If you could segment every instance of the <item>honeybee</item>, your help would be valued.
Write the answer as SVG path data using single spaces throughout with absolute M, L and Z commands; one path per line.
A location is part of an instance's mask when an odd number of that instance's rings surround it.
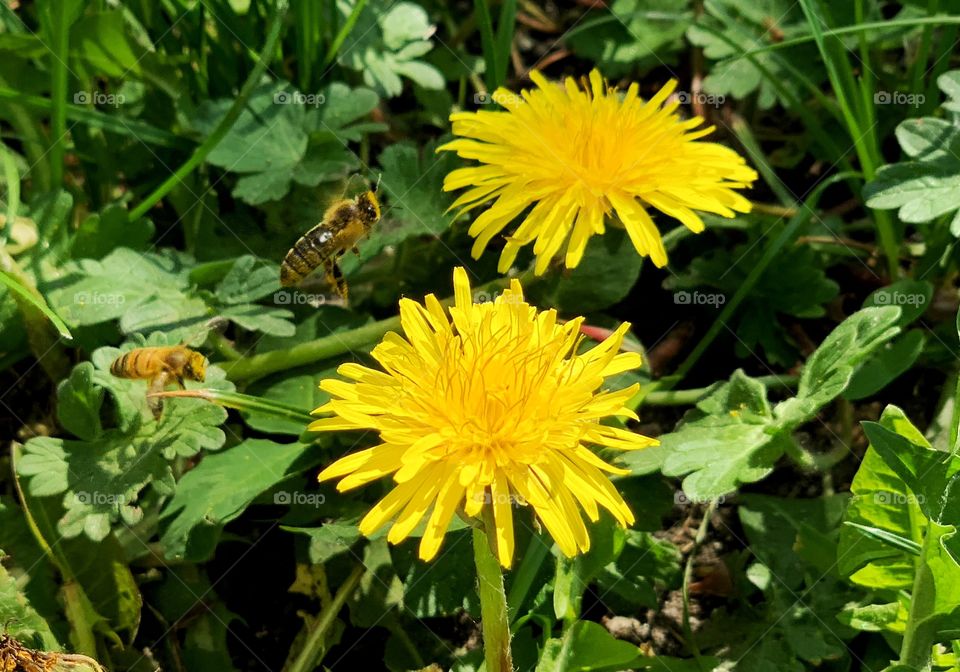
M 119 378 L 149 380 L 147 403 L 155 419 L 159 420 L 163 407 L 162 398 L 148 396 L 161 391 L 170 383 L 175 381 L 181 389 L 185 389 L 184 379 L 204 382 L 206 373 L 206 359 L 202 354 L 182 345 L 177 346 L 161 346 L 137 348 L 121 355 L 114 360 L 110 367 L 111 374 Z
M 380 204 L 374 191 L 368 190 L 352 199 L 340 199 L 328 207 L 321 222 L 304 234 L 287 253 L 281 265 L 280 280 L 282 286 L 294 286 L 322 264 L 327 282 L 334 287 L 337 294 L 346 301 L 348 295 L 348 288 L 338 264 L 339 258 L 349 249 L 359 255 L 357 243 L 366 236 L 381 216 Z

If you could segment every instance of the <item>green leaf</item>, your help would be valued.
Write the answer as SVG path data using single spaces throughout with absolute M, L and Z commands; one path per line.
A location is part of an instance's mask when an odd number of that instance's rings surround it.
M 886 631 L 902 633 L 907 620 L 908 613 L 902 601 L 893 603 L 875 604 L 860 606 L 850 606 L 838 615 L 838 619 L 847 626 L 866 632 L 877 632 Z
M 306 535 L 309 539 L 308 557 L 312 564 L 322 564 L 334 557 L 350 550 L 351 546 L 362 537 L 359 530 L 355 524 L 332 521 L 324 524 L 320 527 L 310 528 L 281 526 L 285 531 Z
M 56 651 L 60 649 L 59 643 L 45 620 L 39 615 L 19 588 L 16 580 L 0 564 L 0 619 L 4 624 L 4 634 L 8 634 L 30 646 L 50 651 Z M 0 550 L 0 560 L 5 557 Z
M 85 218 L 74 235 L 71 247 L 71 256 L 75 259 L 86 258 L 101 259 L 119 247 L 143 250 L 154 235 L 154 225 L 149 219 L 143 218 L 131 223 L 127 211 L 122 204 L 112 204 L 107 206 L 99 213 L 92 213 Z
M 926 442 L 919 444 L 877 423 L 864 421 L 863 427 L 871 445 L 881 457 L 886 465 L 891 468 L 910 490 L 917 495 L 917 502 L 927 519 L 942 525 L 950 525 L 960 520 L 960 488 L 953 490 L 960 482 L 960 458 L 934 450 Z
M 774 463 L 784 451 L 786 438 L 777 436 L 764 387 L 760 382 L 746 376 L 740 369 L 730 379 L 697 404 L 696 409 L 687 415 L 684 422 L 676 431 L 659 437 L 665 454 L 663 473 L 669 476 L 689 475 L 683 480 L 683 489 L 687 497 L 695 501 L 711 499 L 735 490 L 740 484 L 760 480 L 772 471 Z
M 683 44 L 681 38 L 693 21 L 694 15 L 687 0 L 615 0 L 606 7 L 609 15 L 599 9 L 593 11 L 578 25 L 569 31 L 566 41 L 577 55 L 595 63 L 607 77 L 623 75 L 632 69 L 644 70 L 672 60 Z
M 92 14 L 83 17 L 73 25 L 70 31 L 70 49 L 69 53 L 71 64 L 76 70 L 75 75 L 82 81 L 95 74 L 101 74 L 110 77 L 122 78 L 129 76 L 140 77 L 143 73 L 142 59 L 146 51 L 130 39 L 126 32 L 123 12 L 118 10 Z
M 954 114 L 949 121 L 932 117 L 905 120 L 898 126 L 896 134 L 901 147 L 908 158 L 903 161 L 881 167 L 876 176 L 864 189 L 864 196 L 868 207 L 882 210 L 897 209 L 899 218 L 906 223 L 924 223 L 956 211 L 960 206 L 960 120 Z M 939 76 L 938 83 L 950 99 L 944 106 L 947 110 L 957 110 L 956 93 L 957 70 Z M 960 236 L 960 227 L 955 219 L 950 232 Z
M 216 455 L 209 455 L 195 468 L 186 474 L 178 484 L 175 494 L 160 516 L 171 519 L 161 538 L 166 558 L 196 562 L 208 559 L 212 553 L 224 525 L 238 517 L 257 496 L 284 480 L 291 466 L 307 453 L 309 446 L 301 443 L 282 444 L 260 439 L 249 439 Z
M 352 89 L 338 82 L 320 93 L 304 95 L 283 81 L 262 85 L 254 91 L 246 108 L 232 128 L 206 159 L 210 163 L 241 175 L 233 191 L 234 196 L 250 204 L 258 205 L 287 196 L 293 182 L 310 187 L 343 178 L 360 165 L 357 157 L 346 146 L 347 140 L 358 141 L 364 134 L 383 129 L 382 125 L 353 123 L 370 112 L 377 103 L 377 95 L 366 89 Z M 193 130 L 208 135 L 233 103 L 230 99 L 202 103 L 191 121 Z
M 391 4 L 383 0 L 373 0 L 364 8 L 355 27 L 344 42 L 338 56 L 338 61 L 345 66 L 363 73 L 364 83 L 390 98 L 399 95 L 403 87 L 400 77 L 407 77 L 425 89 L 441 89 L 444 85 L 444 78 L 436 68 L 418 59 L 433 48 L 428 39 L 435 31 L 425 10 L 415 3 L 402 1 Z M 338 3 L 338 8 L 346 19 L 351 7 L 346 3 Z
M 872 396 L 883 389 L 912 367 L 923 351 L 926 341 L 926 334 L 917 328 L 906 333 L 903 337 L 888 343 L 855 373 L 843 395 L 847 400 L 857 400 Z
M 221 316 L 250 331 L 258 331 L 278 337 L 288 337 L 294 335 L 296 330 L 294 325 L 290 320 L 295 316 L 291 311 L 281 308 L 267 308 L 254 304 L 228 306 L 220 312 Z
M 602 236 L 593 236 L 588 243 L 580 264 L 572 270 L 556 273 L 546 280 L 531 286 L 530 291 L 539 304 L 556 306 L 561 312 L 587 313 L 601 310 L 617 303 L 628 295 L 639 276 L 642 265 L 642 258 L 638 256 L 624 230 L 612 227 Z
M 638 659 L 642 660 L 640 649 L 630 643 L 615 639 L 602 625 L 589 621 L 577 621 L 567 632 L 562 639 L 551 639 L 547 641 L 535 672 L 590 672 L 621 670 L 631 667 L 634 660 Z
M 885 287 L 880 288 L 871 293 L 864 302 L 863 308 L 893 306 L 899 307 L 902 311 L 898 324 L 903 327 L 912 323 L 922 315 L 929 307 L 935 290 L 931 283 L 923 280 L 901 279 Z
M 816 83 L 825 80 L 825 69 L 819 65 L 816 48 L 811 44 L 800 45 L 785 51 L 756 53 L 752 58 L 741 58 L 741 53 L 747 49 L 809 34 L 809 27 L 799 6 L 788 0 L 764 0 L 748 3 L 740 3 L 735 0 L 705 0 L 704 11 L 697 22 L 687 32 L 688 39 L 694 44 L 703 48 L 705 57 L 714 61 L 707 70 L 708 74 L 703 83 L 706 93 L 740 99 L 756 93 L 760 108 L 768 109 L 778 101 L 788 106 L 790 102 L 766 76 L 764 69 L 795 97 L 800 91 L 800 85 L 793 73 L 798 71 Z M 719 37 L 718 33 L 727 37 L 729 42 Z
M 849 384 L 858 366 L 878 348 L 899 333 L 900 329 L 897 325 L 901 316 L 901 308 L 893 306 L 864 308 L 848 317 L 829 334 L 810 357 L 804 367 L 796 397 L 778 404 L 773 413 L 784 426 L 795 427 L 809 420 L 819 409 L 844 392 Z
M 42 497 L 62 494 L 65 513 L 57 523 L 58 531 L 67 538 L 84 534 L 97 542 L 109 534 L 112 523 L 121 520 L 130 526 L 139 522 L 144 515 L 138 500 L 147 486 L 161 495 L 171 494 L 175 486 L 170 460 L 193 457 L 203 450 L 218 450 L 226 440 L 219 426 L 227 419 L 225 410 L 211 403 L 196 399 L 168 400 L 158 424 L 146 406 L 145 392 L 146 382 L 113 378 L 107 371 L 120 351 L 114 348 L 102 348 L 94 353 L 94 365 L 99 370 L 91 372 L 88 363 L 81 364 L 61 390 L 67 395 L 67 415 L 74 425 L 89 436 L 89 440 L 77 441 L 48 437 L 37 437 L 27 442 L 17 468 L 20 475 L 29 478 L 28 489 L 31 495 Z M 92 419 L 77 412 L 76 389 L 85 389 L 88 396 L 95 385 L 108 391 L 115 402 L 120 428 L 92 433 Z M 208 386 L 231 387 L 218 367 L 208 367 Z
M 272 294 L 280 289 L 279 276 L 279 268 L 276 264 L 263 262 L 252 255 L 245 255 L 236 259 L 215 290 L 217 298 L 222 304 L 233 305 L 254 302 Z
M 911 553 L 895 547 L 873 535 L 864 535 L 862 528 L 877 529 L 919 544 L 922 540 L 926 521 L 920 509 L 916 496 L 883 458 L 874 445 L 870 445 L 851 484 L 852 497 L 845 516 L 838 549 L 838 569 L 856 584 L 875 589 L 899 589 L 908 590 L 913 586 L 914 562 Z M 889 405 L 880 419 L 883 426 L 906 435 L 905 440 L 923 440 L 918 430 L 911 425 L 901 410 Z
M 102 431 L 100 414 L 104 393 L 103 388 L 94 382 L 94 366 L 89 362 L 82 362 L 73 369 L 69 378 L 61 382 L 57 391 L 58 400 L 57 413 L 60 424 L 74 435 L 86 441 L 93 441 Z
M 84 326 L 119 319 L 135 308 L 156 298 L 162 298 L 173 310 L 186 300 L 184 292 L 187 286 L 182 257 L 149 253 L 141 254 L 127 248 L 117 248 L 101 260 L 85 259 L 63 265 L 63 278 L 46 293 L 52 306 L 71 325 Z

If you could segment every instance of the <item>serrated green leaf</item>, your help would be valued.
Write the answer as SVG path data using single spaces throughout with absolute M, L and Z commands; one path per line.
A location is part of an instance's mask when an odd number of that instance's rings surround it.
M 778 436 L 765 397 L 765 387 L 738 370 L 731 378 L 700 402 L 696 410 L 688 414 L 684 423 L 676 431 L 659 437 L 664 453 L 663 474 L 670 476 L 686 476 L 682 487 L 687 497 L 695 501 L 705 501 L 733 491 L 741 484 L 759 480 L 771 472 L 774 463 L 784 451 L 787 438 Z
M 290 311 L 282 308 L 267 308 L 254 304 L 228 306 L 220 312 L 221 316 L 250 331 L 258 331 L 278 337 L 288 337 L 295 334 L 295 325 L 290 321 L 295 315 Z
M 682 44 L 681 38 L 694 19 L 688 0 L 615 0 L 605 8 L 609 15 L 600 10 L 592 12 L 582 23 L 571 30 L 566 41 L 578 55 L 595 62 L 605 75 L 611 77 L 627 73 L 631 69 L 644 69 L 649 65 L 658 65 L 671 59 L 672 54 L 679 50 Z
M 345 66 L 363 73 L 364 83 L 390 98 L 402 93 L 401 74 L 427 89 L 443 89 L 444 81 L 442 74 L 433 66 L 418 60 L 432 48 L 429 38 L 435 30 L 425 10 L 415 3 L 402 1 L 391 4 L 382 0 L 373 0 L 364 8 L 354 28 L 344 42 L 338 56 L 338 61 Z M 340 2 L 338 8 L 345 18 L 352 10 L 351 4 Z

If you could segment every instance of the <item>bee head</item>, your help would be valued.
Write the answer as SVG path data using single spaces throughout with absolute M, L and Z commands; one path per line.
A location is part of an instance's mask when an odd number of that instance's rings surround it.
M 189 359 L 184 368 L 184 376 L 199 382 L 204 382 L 206 370 L 206 359 L 201 353 L 195 352 L 191 352 Z
M 380 205 L 374 191 L 367 191 L 357 197 L 357 205 L 362 219 L 367 227 L 371 226 L 380 219 L 381 215 Z

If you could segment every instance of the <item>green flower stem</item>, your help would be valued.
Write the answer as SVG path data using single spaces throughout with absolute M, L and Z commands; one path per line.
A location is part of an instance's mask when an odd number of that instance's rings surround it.
M 243 85 L 236 99 L 214 130 L 193 153 L 188 160 L 150 194 L 135 208 L 129 214 L 129 221 L 135 221 L 142 217 L 171 190 L 178 185 L 204 161 L 209 154 L 222 140 L 233 126 L 246 106 L 250 96 L 260 81 L 275 53 L 288 3 L 288 0 L 278 0 L 276 4 L 265 44 L 258 56 L 257 61 Z
M 314 340 L 298 344 L 286 349 L 276 350 L 217 364 L 225 370 L 228 379 L 234 381 L 255 379 L 275 372 L 285 370 L 335 357 L 356 349 L 361 349 L 380 338 L 388 332 L 400 329 L 400 319 L 398 315 L 390 318 L 370 323 L 349 331 L 334 334 Z
M 943 532 L 949 529 L 938 526 L 931 521 L 927 527 L 919 558 L 915 562 L 915 576 L 910 602 L 910 609 L 900 652 L 900 664 L 909 666 L 919 672 L 928 672 L 931 668 L 931 655 L 936 633 L 936 627 L 930 617 L 935 613 L 936 590 L 933 574 L 927 562 L 927 556 L 936 552 Z
M 661 390 L 653 389 L 637 400 L 645 405 L 662 406 L 686 406 L 695 404 L 712 390 L 713 386 L 680 390 Z M 799 376 L 791 375 L 770 375 L 756 378 L 758 382 L 769 388 L 778 388 L 786 390 L 795 389 L 799 381 Z M 640 405 L 638 402 L 635 406 L 628 404 L 634 409 Z
M 484 646 L 485 672 L 513 672 L 512 657 L 510 647 L 510 630 L 506 597 L 502 572 L 494 551 L 496 547 L 495 524 L 492 511 L 489 507 L 484 507 L 484 530 L 474 527 L 473 532 L 474 553 L 478 582 L 478 591 L 481 603 L 481 622 Z
M 281 371 L 336 357 L 354 350 L 365 350 L 368 345 L 378 340 L 391 331 L 398 331 L 401 327 L 399 315 L 386 319 L 366 324 L 360 327 L 281 349 L 217 364 L 226 371 L 226 376 L 230 381 L 250 380 Z M 492 294 L 501 290 L 508 285 L 510 279 L 499 279 L 476 288 L 473 292 Z M 450 306 L 454 302 L 452 297 L 441 301 L 442 306 Z M 521 285 L 532 274 L 527 273 L 520 277 Z
M 701 657 L 701 651 L 690 623 L 689 596 L 689 587 L 693 577 L 693 565 L 697 554 L 706 539 L 712 517 L 719 502 L 717 499 L 711 499 L 707 505 L 704 511 L 702 520 L 696 534 L 693 547 L 689 553 L 685 565 L 682 584 L 683 614 L 683 625 L 684 637 L 691 653 L 701 670 L 707 670 Z
M 310 628 L 305 643 L 291 666 L 287 668 L 287 672 L 309 672 L 317 668 L 322 658 L 326 645 L 326 636 L 347 599 L 351 596 L 365 573 L 364 565 L 358 565 L 351 573 L 340 587 L 330 603 L 325 606 Z

